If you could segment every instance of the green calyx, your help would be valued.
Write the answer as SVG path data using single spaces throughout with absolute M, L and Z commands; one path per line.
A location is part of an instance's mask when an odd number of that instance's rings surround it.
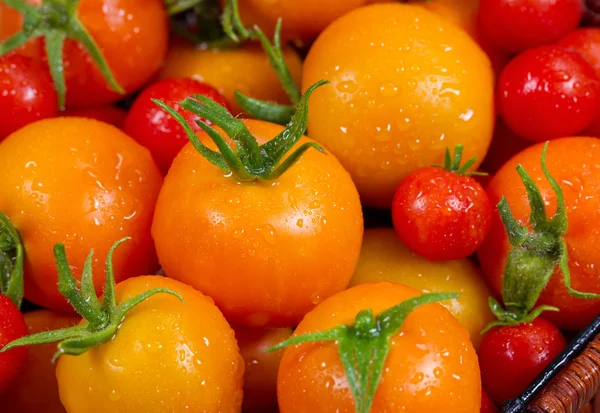
M 120 94 L 125 92 L 117 82 L 97 45 L 77 16 L 77 7 L 80 0 L 44 0 L 40 6 L 31 5 L 22 0 L 3 0 L 7 5 L 20 12 L 24 18 L 22 31 L 12 36 L 0 45 L 0 56 L 5 54 L 21 46 L 30 40 L 39 37 L 44 37 L 47 56 L 51 74 L 58 96 L 59 107 L 64 110 L 66 89 L 64 73 L 63 46 L 67 38 L 75 40 L 82 44 L 102 73 L 111 87 Z
M 491 296 L 489 300 L 490 307 L 498 320 L 490 323 L 481 334 L 496 326 L 510 326 L 532 321 L 544 311 L 558 311 L 557 307 L 547 306 L 534 307 L 541 293 L 548 283 L 557 266 L 563 274 L 564 284 L 569 294 L 577 298 L 588 299 L 600 298 L 598 294 L 581 292 L 572 288 L 569 268 L 567 247 L 564 237 L 568 229 L 567 213 L 562 189 L 548 171 L 546 161 L 548 142 L 543 147 L 541 162 L 542 169 L 556 196 L 557 210 L 552 218 L 547 218 L 544 200 L 536 184 L 520 164 L 516 169 L 525 186 L 531 210 L 530 219 L 531 230 L 517 221 L 512 214 L 506 198 L 502 197 L 498 205 L 499 213 L 507 232 L 509 242 L 512 247 L 506 261 L 502 293 L 504 308 Z
M 453 157 L 452 157 L 450 149 L 446 148 L 444 160 L 444 165 L 433 165 L 461 175 L 470 176 L 485 176 L 488 174 L 483 172 L 469 171 L 469 169 L 474 165 L 476 161 L 476 156 L 470 159 L 461 166 L 462 157 L 464 146 L 460 144 L 455 146 L 455 152 Z
M 231 175 L 239 181 L 272 180 L 277 179 L 299 160 L 306 151 L 312 147 L 323 153 L 321 146 L 313 142 L 307 142 L 299 147 L 287 157 L 283 159 L 305 133 L 308 122 L 308 100 L 315 89 L 329 82 L 319 81 L 308 89 L 301 99 L 296 112 L 284 130 L 271 140 L 263 145 L 259 145 L 242 120 L 236 118 L 222 106 L 207 97 L 197 95 L 186 99 L 180 103 L 181 107 L 218 126 L 234 141 L 236 150 L 232 149 L 222 136 L 212 127 L 203 121 L 196 121 L 216 145 L 219 151 L 213 151 L 202 143 L 184 118 L 176 111 L 160 100 L 152 100 L 158 105 L 176 119 L 182 126 L 196 150 L 210 162 L 224 171 L 226 175 Z
M 260 28 L 256 25 L 250 29 L 246 28 L 239 15 L 238 0 L 228 0 L 223 13 L 222 21 L 223 29 L 227 36 L 236 43 L 244 42 L 250 40 L 259 40 L 287 95 L 293 105 L 282 105 L 249 97 L 238 91 L 235 94 L 236 102 L 246 113 L 255 118 L 283 125 L 289 122 L 295 111 L 295 106 L 299 104 L 302 93 L 293 78 L 286 63 L 281 46 L 281 34 L 282 20 L 278 19 L 274 35 L 273 44 L 267 37 Z
M 418 296 L 403 302 L 381 313 L 375 317 L 371 309 L 359 312 L 353 325 L 342 325 L 326 331 L 307 334 L 293 337 L 268 350 L 270 352 L 294 345 L 327 341 L 333 341 L 337 343 L 339 353 L 355 403 L 357 413 L 369 413 L 378 386 L 380 382 L 386 359 L 390 346 L 389 342 L 391 337 L 398 333 L 408 315 L 418 307 L 427 304 L 460 297 L 458 293 L 430 293 Z
M 92 269 L 93 249 L 89 254 L 84 265 L 80 284 L 80 288 L 70 269 L 63 244 L 54 245 L 54 252 L 58 273 L 58 286 L 59 290 L 79 315 L 83 317 L 85 321 L 78 326 L 40 333 L 24 337 L 14 341 L 3 347 L 0 353 L 17 347 L 48 343 L 59 342 L 54 359 L 64 354 L 71 355 L 80 355 L 99 345 L 112 339 L 117 332 L 127 313 L 143 301 L 156 294 L 163 293 L 174 295 L 183 302 L 183 298 L 173 290 L 160 288 L 149 290 L 118 305 L 116 303 L 114 274 L 112 262 L 113 253 L 118 246 L 131 238 L 124 238 L 114 244 L 107 255 L 106 264 L 106 284 L 102 301 L 96 296 L 92 275 Z
M 19 234 L 6 215 L 0 211 L 0 293 L 9 297 L 19 309 L 23 300 L 24 290 L 23 266 L 24 264 L 24 248 Z

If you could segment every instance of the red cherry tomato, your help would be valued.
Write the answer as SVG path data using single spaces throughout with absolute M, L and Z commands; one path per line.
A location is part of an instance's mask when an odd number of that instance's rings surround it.
M 182 110 L 179 106 L 179 102 L 193 95 L 203 95 L 215 101 L 225 107 L 232 112 L 226 99 L 213 87 L 190 78 L 172 78 L 159 81 L 149 86 L 138 96 L 130 110 L 125 122 L 125 132 L 150 150 L 155 161 L 163 173 L 166 174 L 174 158 L 188 141 L 187 135 L 179 123 L 170 115 L 154 103 L 151 99 L 158 99 L 163 101 L 183 116 L 194 130 L 201 130 L 195 121 L 202 119 L 191 112 Z
M 485 192 L 481 185 L 471 177 L 452 172 L 440 167 L 427 167 L 411 173 L 400 185 L 395 194 L 392 207 L 392 216 L 395 230 L 401 240 L 412 250 L 433 261 L 454 260 L 469 256 L 482 244 L 490 228 L 492 215 L 492 208 Z
M 598 76 L 600 77 L 600 28 L 581 28 L 568 34 L 557 43 L 557 45 L 566 49 L 580 53 L 585 60 L 595 69 Z
M 486 390 L 482 389 L 482 393 L 481 408 L 480 413 L 498 413 L 498 409 L 485 391 Z
M 43 65 L 30 58 L 15 54 L 11 54 L 0 57 L 0 111 L 3 115 L 0 124 L 0 141 L 15 131 L 28 124 L 37 120 L 56 116 L 58 112 L 57 95 L 47 68 Z
M 524 52 L 509 63 L 500 76 L 497 94 L 500 114 L 509 127 L 522 137 L 534 141 L 542 141 L 577 134 L 592 124 L 600 111 L 600 80 L 593 69 L 580 54 L 554 46 L 545 46 Z
M 67 108 L 62 114 L 62 116 L 70 116 L 94 119 L 110 124 L 120 129 L 124 129 L 125 120 L 127 113 L 126 111 L 120 108 L 112 106 L 99 106 L 101 107 L 85 108 L 87 107 L 79 108 Z
M 28 334 L 28 329 L 23 316 L 19 310 L 7 296 L 0 294 L 0 349 L 9 343 Z M 0 353 L 0 394 L 7 386 L 18 374 L 25 362 L 27 351 L 27 347 L 21 347 L 10 350 L 5 353 Z
M 535 47 L 554 43 L 571 31 L 576 29 L 583 15 L 584 8 L 581 0 L 481 0 L 479 7 L 479 27 L 483 36 L 493 45 L 505 51 L 516 53 Z
M 514 326 L 494 328 L 484 335 L 479 351 L 479 357 L 483 386 L 494 401 L 501 404 L 507 400 L 518 396 L 566 346 L 566 341 L 559 329 L 549 322 L 541 318 L 537 318 L 532 322 Z

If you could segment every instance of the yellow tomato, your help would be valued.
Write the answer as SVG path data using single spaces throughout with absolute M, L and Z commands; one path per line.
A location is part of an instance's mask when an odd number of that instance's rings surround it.
M 177 42 L 172 45 L 160 73 L 160 78 L 184 77 L 191 77 L 215 87 L 228 101 L 235 112 L 241 112 L 241 108 L 237 105 L 234 95 L 236 90 L 254 98 L 285 104 L 289 103 L 289 99 L 284 91 L 276 74 L 260 45 L 252 43 L 236 49 L 210 49 L 202 48 L 186 43 Z M 299 85 L 302 71 L 302 61 L 296 52 L 290 48 L 284 48 L 284 56 L 293 78 Z
M 399 182 L 409 173 L 418 168 L 441 162 L 446 148 L 461 144 L 465 146 L 465 159 L 477 156 L 476 168 L 483 159 L 490 143 L 494 125 L 493 75 L 489 59 L 476 43 L 461 29 L 421 7 L 392 3 L 369 6 L 352 11 L 336 21 L 324 31 L 313 45 L 304 64 L 303 89 L 321 79 L 328 79 L 333 83 L 316 91 L 310 101 L 309 136 L 325 145 L 342 163 L 351 174 L 365 205 L 388 208 Z
M 176 281 L 161 276 L 141 276 L 119 283 L 116 287 L 117 304 L 154 288 L 170 289 L 180 294 L 184 301 L 167 294 L 157 294 L 144 301 L 128 313 L 115 336 L 110 340 L 78 356 L 61 356 L 56 367 L 60 397 L 67 413 L 162 413 L 207 412 L 239 413 L 241 409 L 244 365 L 233 331 L 211 299 L 190 287 Z
M 444 262 L 432 262 L 410 251 L 398 238 L 393 229 L 383 228 L 365 230 L 361 253 L 355 273 L 351 282 L 351 286 L 372 282 L 386 281 L 404 284 L 426 292 L 460 292 L 460 298 L 441 302 L 458 320 L 469 332 L 473 345 L 478 348 L 481 338 L 480 333 L 487 324 L 493 320 L 493 316 L 488 306 L 488 298 L 491 293 L 477 267 L 467 259 Z

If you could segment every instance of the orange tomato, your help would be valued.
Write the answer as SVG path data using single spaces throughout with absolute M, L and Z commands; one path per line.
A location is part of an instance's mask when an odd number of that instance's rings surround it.
M 206 49 L 187 43 L 174 43 L 170 49 L 160 73 L 160 79 L 170 78 L 191 77 L 215 87 L 227 100 L 231 105 L 235 114 L 242 111 L 235 99 L 235 91 L 238 90 L 248 96 L 259 99 L 285 104 L 289 103 L 289 99 L 284 91 L 274 70 L 271 66 L 267 56 L 258 44 L 248 44 L 236 49 Z M 292 49 L 286 46 L 283 50 L 285 60 L 295 81 L 299 84 L 301 79 L 302 62 L 298 54 Z
M 270 34 L 274 33 L 275 27 L 278 19 L 282 18 L 282 36 L 288 39 L 308 42 L 315 38 L 330 24 L 338 18 L 352 10 L 368 3 L 368 0 L 329 0 L 325 1 L 317 0 L 239 0 L 239 6 L 240 14 L 243 22 L 248 26 L 258 25 L 264 31 Z M 225 4 L 225 0 L 221 0 L 221 4 Z
M 292 326 L 322 300 L 346 288 L 356 265 L 363 233 L 362 211 L 354 183 L 333 155 L 320 153 L 312 149 L 306 152 L 294 166 L 276 180 L 241 183 L 230 177 L 224 176 L 221 170 L 202 157 L 191 144 L 187 144 L 175 159 L 167 175 L 158 200 L 152 230 L 160 262 L 167 275 L 194 287 L 212 297 L 230 322 L 257 327 L 275 327 Z M 283 131 L 281 126 L 254 120 L 248 120 L 244 123 L 261 144 Z M 210 148 L 217 148 L 207 135 L 201 133 L 200 138 Z M 297 145 L 307 142 L 308 138 L 302 138 Z
M 357 186 L 364 205 L 389 208 L 395 190 L 402 179 L 415 169 L 442 161 L 445 148 L 464 143 L 466 159 L 477 156 L 476 168 L 483 159 L 491 139 L 494 120 L 493 91 L 493 76 L 489 60 L 475 42 L 463 31 L 423 8 L 401 4 L 380 4 L 359 9 L 347 14 L 328 27 L 313 45 L 304 64 L 303 89 L 323 78 L 331 81 L 333 85 L 316 90 L 310 102 L 309 136 L 328 147 L 350 173 Z
M 65 244 L 74 276 L 80 277 L 84 262 L 91 249 L 95 249 L 94 281 L 97 292 L 101 291 L 104 281 L 103 263 L 112 244 L 127 235 L 134 239 L 116 252 L 114 261 L 117 281 L 128 276 L 151 273 L 158 267 L 150 230 L 154 206 L 163 180 L 148 151 L 115 127 L 95 120 L 80 118 L 54 118 L 33 123 L 12 134 L 0 144 L 0 210 L 5 213 L 20 232 L 25 252 L 25 295 L 29 300 L 46 308 L 70 310 L 70 306 L 58 291 L 53 246 L 61 241 Z
M 169 34 L 169 29 L 167 13 L 161 0 L 81 0 L 78 6 L 77 15 L 101 51 L 118 83 L 130 94 L 145 84 L 159 68 L 165 57 Z M 111 103 L 120 100 L 123 96 L 113 90 L 81 44 L 71 40 L 67 40 L 64 47 L 64 69 L 67 91 L 67 106 L 96 106 Z M 0 6 L 0 41 L 4 41 L 10 36 L 21 30 L 22 15 L 2 2 Z M 22 50 L 23 53 L 45 60 L 46 54 L 41 37 L 27 43 Z M 32 4 L 40 4 L 42 0 L 25 0 Z
M 56 351 L 56 344 L 51 343 L 29 347 L 28 353 L 25 365 L 17 377 L 0 397 L 0 404 L 4 412 L 17 413 L 67 413 L 59 399 L 56 371 L 56 365 L 52 363 L 53 356 Z M 30 334 L 74 326 L 82 319 L 77 314 L 59 313 L 46 310 L 38 310 L 23 314 Z
M 481 340 L 481 332 L 494 318 L 488 306 L 488 298 L 491 294 L 478 268 L 470 261 L 466 259 L 454 261 L 440 262 L 432 262 L 409 250 L 400 240 L 391 228 L 379 228 L 365 230 L 361 254 L 350 286 L 373 282 L 387 281 L 403 284 L 420 290 L 424 292 L 460 292 L 460 298 L 439 302 L 442 306 L 446 307 L 468 331 L 473 345 L 477 349 Z
M 169 294 L 157 294 L 144 301 L 128 313 L 115 336 L 109 341 L 78 356 L 63 355 L 59 358 L 56 371 L 61 401 L 68 413 L 130 413 L 135 412 L 154 413 L 177 412 L 224 412 L 239 413 L 241 408 L 244 365 L 232 330 L 212 300 L 190 287 L 173 280 L 158 276 L 144 276 L 129 279 L 116 285 L 117 304 L 154 288 L 168 288 L 180 294 L 184 302 Z
M 242 409 L 243 413 L 277 413 L 277 375 L 283 351 L 271 353 L 266 353 L 267 350 L 290 337 L 293 331 L 289 328 L 271 329 L 262 329 L 242 327 L 234 327 L 235 333 L 241 354 L 245 361 L 244 386 L 244 398 Z
M 375 394 L 371 413 L 398 411 L 410 413 L 478 413 L 480 409 L 481 391 L 480 375 L 477 356 L 469 340 L 468 333 L 447 310 L 437 304 L 429 304 L 418 308 L 408 315 L 400 331 L 390 339 L 390 346 L 379 386 Z M 281 413 L 332 412 L 351 413 L 355 411 L 354 402 L 338 352 L 337 344 L 333 342 L 323 342 L 286 348 L 280 367 L 278 379 L 278 399 Z M 370 308 L 376 314 L 420 294 L 418 290 L 399 284 L 385 282 L 360 285 L 331 297 L 305 316 L 293 335 L 329 330 L 338 325 L 352 323 L 359 311 Z
M 110 124 L 119 128 L 119 129 L 123 129 L 127 112 L 123 109 L 112 106 L 101 106 L 103 107 L 85 108 L 74 108 L 65 110 L 62 114 L 62 116 L 73 117 L 81 117 L 95 119 Z
M 564 239 L 567 245 L 572 285 L 574 289 L 585 292 L 600 293 L 600 257 L 597 252 L 597 246 L 600 242 L 600 178 L 598 160 L 600 156 L 600 140 L 586 137 L 571 137 L 554 140 L 549 143 L 547 155 L 548 170 L 561 187 L 564 194 L 568 220 L 568 229 Z M 549 218 L 556 212 L 556 197 L 541 168 L 541 156 L 543 144 L 537 144 L 526 149 L 516 155 L 497 172 L 487 189 L 491 203 L 496 204 L 502 196 L 506 197 L 513 215 L 520 224 L 529 226 L 530 209 L 525 188 L 516 170 L 517 165 L 521 164 L 541 190 Z M 560 312 L 545 312 L 541 315 L 556 324 L 559 328 L 578 330 L 589 324 L 600 311 L 600 299 L 586 300 L 570 296 L 563 283 L 563 275 L 557 267 L 536 305 L 549 305 L 558 307 Z M 506 232 L 498 214 L 494 214 L 491 230 L 486 241 L 478 252 L 481 264 L 497 294 L 501 292 L 506 258 L 510 250 Z

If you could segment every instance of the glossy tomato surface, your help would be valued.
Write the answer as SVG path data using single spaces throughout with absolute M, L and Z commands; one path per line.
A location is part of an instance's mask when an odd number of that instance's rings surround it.
M 127 314 L 113 339 L 79 356 L 62 356 L 57 363 L 57 376 L 61 401 L 68 413 L 124 413 L 139 412 L 154 413 L 195 411 L 240 413 L 244 365 L 232 330 L 212 300 L 190 287 L 173 280 L 158 276 L 143 276 L 129 279 L 116 286 L 117 304 L 153 288 L 167 288 L 180 294 L 184 302 L 169 294 L 157 294 L 141 303 Z
M 0 57 L 0 111 L 3 115 L 0 124 L 0 141 L 18 129 L 37 120 L 53 117 L 58 114 L 57 96 L 50 76 L 46 66 L 30 58 L 16 54 L 11 54 Z
M 166 174 L 174 158 L 188 141 L 188 137 L 183 128 L 174 118 L 156 104 L 153 99 L 160 100 L 175 110 L 184 117 L 193 130 L 199 131 L 201 130 L 196 121 L 201 120 L 206 121 L 199 116 L 180 108 L 179 103 L 185 99 L 194 95 L 202 95 L 210 98 L 231 111 L 228 103 L 222 95 L 213 87 L 190 78 L 176 78 L 172 79 L 164 79 L 150 85 L 137 97 L 128 114 L 125 123 L 125 132 L 132 137 L 151 152 L 155 161 L 163 173 Z
M 231 323 L 260 327 L 292 326 L 322 300 L 346 288 L 358 259 L 363 232 L 362 212 L 356 189 L 348 174 L 332 154 L 309 149 L 296 164 L 278 179 L 271 181 L 239 182 L 203 158 L 190 143 L 177 156 L 166 178 L 158 200 L 152 231 L 160 262 L 168 276 L 188 284 L 212 297 Z M 245 124 L 261 144 L 283 131 L 281 126 L 248 119 Z M 199 138 L 212 149 L 216 147 L 204 133 Z M 310 141 L 302 138 L 297 145 Z
M 560 331 L 548 321 L 538 318 L 532 322 L 516 326 L 500 327 L 494 328 L 484 335 L 479 352 L 483 386 L 493 400 L 500 404 L 521 394 L 526 388 L 566 346 L 566 340 Z
M 157 71 L 164 59 L 169 35 L 168 16 L 161 0 L 81 0 L 78 5 L 77 12 L 78 17 L 98 46 L 118 83 L 128 94 L 138 89 Z M 67 107 L 96 106 L 110 103 L 120 100 L 123 96 L 113 90 L 109 85 L 82 45 L 72 40 L 67 40 L 64 47 L 64 69 L 67 91 Z M 0 3 L 0 42 L 21 30 L 22 16 L 4 3 Z M 47 60 L 42 38 L 36 38 L 25 45 L 21 52 L 41 60 Z M 32 4 L 40 4 L 42 0 L 27 0 Z
M 39 345 L 30 346 L 23 368 L 0 397 L 0 404 L 7 412 L 16 413 L 34 413 L 38 412 L 51 413 L 67 413 L 60 401 L 56 373 L 56 365 L 52 361 L 53 357 L 57 350 L 56 343 Z M 37 310 L 23 314 L 30 334 L 75 326 L 82 318 L 76 314 L 54 312 L 47 310 Z
M 446 309 L 435 303 L 420 307 L 408 315 L 400 331 L 390 338 L 390 347 L 383 370 L 381 381 L 375 394 L 371 413 L 381 413 L 389 411 L 390 407 L 409 413 L 437 412 L 458 413 L 475 413 L 480 411 L 481 389 L 479 368 L 476 354 L 469 340 L 468 333 Z M 350 413 L 355 411 L 354 402 L 335 341 L 297 345 L 286 349 L 280 367 L 278 381 L 278 398 L 281 413 L 331 412 Z M 327 330 L 339 325 L 352 323 L 360 310 L 371 309 L 376 314 L 419 294 L 417 290 L 403 285 L 384 282 L 357 286 L 335 295 L 322 303 L 305 317 L 296 330 L 295 335 Z
M 284 91 L 276 74 L 270 64 L 267 56 L 258 44 L 249 44 L 233 49 L 204 49 L 188 43 L 176 43 L 170 47 L 165 62 L 160 72 L 160 79 L 171 78 L 190 77 L 215 87 L 227 100 L 236 114 L 241 113 L 241 109 L 235 100 L 235 94 L 237 90 L 250 97 L 285 104 L 289 104 L 289 99 Z M 293 79 L 299 84 L 301 79 L 302 69 L 302 62 L 298 54 L 290 47 L 283 47 L 283 54 Z
M 304 64 L 303 89 L 321 79 L 328 79 L 332 84 L 316 90 L 310 101 L 309 136 L 327 147 L 351 174 L 365 205 L 382 208 L 390 208 L 394 192 L 402 179 L 415 169 L 441 162 L 445 148 L 461 143 L 465 145 L 465 158 L 478 157 L 477 167 L 485 154 L 491 139 L 493 126 L 493 75 L 489 60 L 476 43 L 462 29 L 421 7 L 394 3 L 369 6 L 348 13 L 328 27 L 312 46 Z
M 360 257 L 350 285 L 355 285 L 385 281 L 403 284 L 425 292 L 457 292 L 461 294 L 459 298 L 441 302 L 469 332 L 471 341 L 477 350 L 481 339 L 481 332 L 486 325 L 493 320 L 493 316 L 488 307 L 488 297 L 492 294 L 479 269 L 470 261 L 465 259 L 461 260 L 442 262 L 432 262 L 409 250 L 398 238 L 392 228 L 373 228 L 365 231 Z
M 93 247 L 95 252 L 93 264 L 95 290 L 100 293 L 104 284 L 104 262 L 109 249 L 119 239 L 128 236 L 133 239 L 115 253 L 114 265 L 116 280 L 157 270 L 157 261 L 150 232 L 152 217 L 162 178 L 148 151 L 115 127 L 95 120 L 80 118 L 54 118 L 33 123 L 11 135 L 0 144 L 0 210 L 6 214 L 20 233 L 25 249 L 25 297 L 31 301 L 46 308 L 69 311 L 70 307 L 57 289 L 57 275 L 52 246 L 64 242 L 73 274 L 79 279 L 86 258 Z
M 26 325 L 22 315 L 19 310 L 7 296 L 0 294 L 0 348 L 11 342 L 28 334 Z M 4 353 L 0 353 L 0 394 L 6 390 L 8 386 L 15 378 L 24 364 L 27 353 L 27 348 L 23 347 L 10 350 Z
M 578 291 L 600 293 L 600 257 L 597 253 L 597 246 L 600 241 L 600 231 L 597 226 L 600 221 L 600 162 L 600 140 L 587 137 L 570 137 L 550 141 L 547 156 L 547 164 L 550 173 L 559 184 L 564 194 L 568 220 L 568 230 L 564 238 L 567 244 L 572 285 Z M 556 209 L 556 197 L 541 168 L 541 157 L 543 144 L 537 144 L 526 149 L 515 156 L 497 172 L 487 190 L 491 203 L 496 205 L 501 197 L 505 196 L 514 216 L 521 225 L 528 225 L 530 209 L 525 188 L 516 170 L 517 165 L 521 164 L 539 187 L 547 209 L 547 216 L 552 216 Z M 564 286 L 562 273 L 557 268 L 537 303 L 559 307 L 560 313 L 545 312 L 542 316 L 552 321 L 560 328 L 574 330 L 583 329 L 600 311 L 600 299 L 585 300 L 571 297 Z M 500 294 L 506 258 L 511 248 L 499 215 L 494 213 L 489 236 L 478 252 L 479 260 L 494 290 Z

